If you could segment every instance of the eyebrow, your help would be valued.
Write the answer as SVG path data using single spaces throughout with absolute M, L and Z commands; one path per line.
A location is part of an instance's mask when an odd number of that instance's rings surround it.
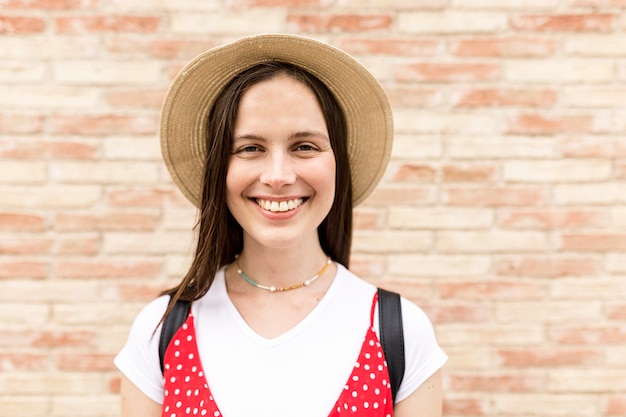
M 310 137 L 317 137 L 322 139 L 329 140 L 328 135 L 322 132 L 314 130 L 305 130 L 303 131 L 298 131 L 290 135 L 288 139 L 291 140 L 295 140 Z M 251 133 L 249 134 L 244 134 L 233 137 L 233 142 L 244 140 L 256 140 L 264 142 L 268 140 L 265 137 Z

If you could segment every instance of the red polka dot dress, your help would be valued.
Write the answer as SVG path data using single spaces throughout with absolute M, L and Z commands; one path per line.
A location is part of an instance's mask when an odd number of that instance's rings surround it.
M 174 336 L 165 354 L 164 363 L 164 399 L 161 417 L 209 416 L 214 417 L 223 416 L 212 394 L 202 367 L 195 338 L 194 319 L 191 311 L 186 321 Z M 328 417 L 350 416 L 369 417 L 389 417 L 393 415 L 392 397 L 387 366 L 379 340 L 374 330 L 374 311 L 377 301 L 377 294 L 373 300 L 371 312 L 370 325 L 366 333 L 362 347 L 351 374 L 333 408 Z

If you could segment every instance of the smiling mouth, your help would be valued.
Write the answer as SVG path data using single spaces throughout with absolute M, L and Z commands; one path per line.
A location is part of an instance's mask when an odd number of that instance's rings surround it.
M 267 211 L 276 212 L 284 212 L 295 209 L 300 206 L 303 202 L 303 198 L 294 199 L 283 201 L 275 201 L 259 199 L 256 199 L 256 203 L 262 208 Z

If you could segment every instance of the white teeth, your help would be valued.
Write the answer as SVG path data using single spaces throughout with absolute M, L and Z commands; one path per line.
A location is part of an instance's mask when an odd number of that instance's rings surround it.
M 260 199 L 256 199 L 257 204 L 265 210 L 273 212 L 285 212 L 296 208 L 303 203 L 303 199 L 299 198 L 300 199 L 296 199 L 285 201 L 272 201 Z

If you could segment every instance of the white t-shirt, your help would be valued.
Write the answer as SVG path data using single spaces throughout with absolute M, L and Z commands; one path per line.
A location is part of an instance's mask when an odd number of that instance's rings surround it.
M 211 390 L 223 414 L 228 417 L 271 416 L 286 416 L 314 417 L 327 416 L 338 398 L 359 355 L 370 320 L 372 302 L 377 287 L 360 279 L 339 264 L 337 275 L 324 297 L 307 317 L 292 329 L 275 338 L 267 339 L 254 332 L 243 319 L 227 295 L 223 268 L 216 274 L 215 281 L 206 295 L 192 304 L 199 355 Z M 115 358 L 115 364 L 128 379 L 150 398 L 159 403 L 163 402 L 163 377 L 161 372 L 158 351 L 160 326 L 153 337 L 153 332 L 166 308 L 169 297 L 163 296 L 148 304 L 135 319 L 126 344 Z M 403 298 L 402 305 L 406 363 L 405 374 L 396 398 L 396 403 L 406 398 L 445 363 L 447 356 L 438 345 L 430 321 L 420 308 Z M 378 312 L 375 316 L 375 329 L 378 334 Z

